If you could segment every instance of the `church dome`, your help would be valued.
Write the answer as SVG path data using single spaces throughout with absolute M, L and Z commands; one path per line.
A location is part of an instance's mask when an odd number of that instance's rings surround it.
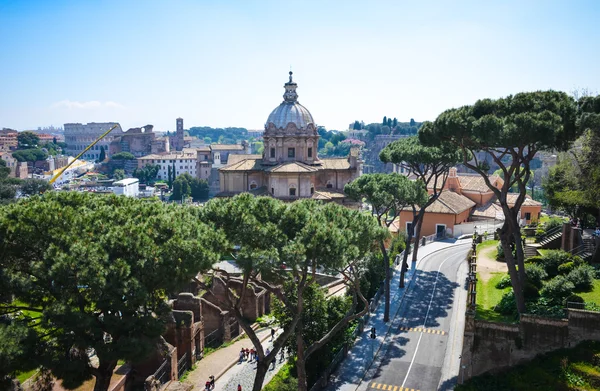
M 310 112 L 297 101 L 298 96 L 296 92 L 297 84 L 292 81 L 292 73 L 290 70 L 289 82 L 285 84 L 284 101 L 272 111 L 267 120 L 265 128 L 268 128 L 271 123 L 278 129 L 285 129 L 291 122 L 299 129 L 306 130 L 309 124 L 316 128 L 314 120 Z

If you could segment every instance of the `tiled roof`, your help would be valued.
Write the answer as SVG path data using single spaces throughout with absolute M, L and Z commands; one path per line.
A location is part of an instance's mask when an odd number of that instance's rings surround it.
M 284 163 L 274 166 L 266 168 L 265 171 L 276 173 L 303 173 L 314 172 L 318 171 L 318 168 L 313 167 L 297 161 L 289 162 Z
M 219 169 L 221 171 L 252 171 L 263 170 L 262 163 L 262 159 L 249 159 L 247 158 L 232 164 L 228 164 L 228 165 Z
M 451 191 L 445 190 L 439 195 L 438 199 L 426 208 L 426 212 L 432 213 L 455 214 L 459 214 L 471 208 L 476 205 L 473 201 L 466 197 Z M 412 207 L 406 207 L 405 210 L 412 210 Z
M 228 165 L 234 164 L 246 159 L 253 159 L 257 160 L 262 158 L 262 155 L 258 154 L 229 154 L 227 162 Z
M 462 190 L 467 191 L 486 193 L 491 191 L 485 182 L 484 178 L 479 175 L 472 175 L 474 176 L 466 175 L 458 175 L 459 180 Z M 489 177 L 490 183 L 494 186 L 499 178 L 496 174 Z
M 212 150 L 218 151 L 225 150 L 244 150 L 244 146 L 240 144 L 211 144 L 210 146 Z
M 326 169 L 337 170 L 350 169 L 350 164 L 347 158 L 327 158 L 325 159 L 320 159 L 321 164 L 321 169 Z
M 326 188 L 319 188 L 318 190 L 317 188 L 311 198 L 319 200 L 328 200 L 345 198 L 346 197 L 344 193 L 342 192 Z
M 539 202 L 534 200 L 528 195 L 526 195 L 524 200 L 522 206 L 540 206 L 541 208 L 542 204 Z M 518 193 L 510 193 L 508 194 L 507 195 L 507 203 L 510 205 L 514 205 L 519 195 Z
M 473 216 L 478 217 L 486 217 L 484 218 L 503 220 L 505 219 L 503 211 L 500 205 L 495 203 L 491 202 L 484 205 L 477 207 L 474 211 Z

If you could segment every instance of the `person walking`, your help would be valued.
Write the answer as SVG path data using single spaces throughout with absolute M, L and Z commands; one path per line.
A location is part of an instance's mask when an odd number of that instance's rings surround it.
M 239 363 L 241 364 L 244 358 L 244 349 L 242 348 L 239 354 Z
M 271 341 L 272 341 L 274 340 L 275 332 L 274 328 L 271 328 Z
M 237 391 L 242 391 L 242 387 L 241 384 L 238 384 L 237 389 Z
M 283 362 L 284 360 L 284 356 L 285 350 L 282 346 L 280 354 L 280 362 Z
M 205 386 L 205 391 L 209 391 L 210 389 L 210 381 L 206 381 Z
M 215 378 L 212 374 L 209 378 L 210 384 L 211 389 L 214 389 L 215 385 Z

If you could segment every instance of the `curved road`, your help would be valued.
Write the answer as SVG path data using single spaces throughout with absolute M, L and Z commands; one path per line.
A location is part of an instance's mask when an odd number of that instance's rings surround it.
M 393 391 L 418 390 L 422 391 L 449 390 L 455 385 L 459 367 L 459 358 L 462 348 L 462 338 L 464 327 L 464 314 L 466 302 L 466 291 L 465 282 L 467 271 L 466 255 L 469 249 L 469 245 L 455 245 L 431 254 L 419 261 L 414 279 L 394 319 L 387 344 L 379 354 L 374 366 L 360 388 L 368 390 L 378 389 Z

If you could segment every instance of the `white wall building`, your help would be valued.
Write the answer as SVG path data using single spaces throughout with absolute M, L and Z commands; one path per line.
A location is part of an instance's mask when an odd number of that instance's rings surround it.
M 114 195 L 123 195 L 133 197 L 137 197 L 139 194 L 139 180 L 136 178 L 127 178 L 122 180 L 114 182 L 112 188 Z
M 141 168 L 147 165 L 159 165 L 160 169 L 157 175 L 157 179 L 168 180 L 168 167 L 175 168 L 176 176 L 186 173 L 190 174 L 192 177 L 196 177 L 197 173 L 197 150 L 185 148 L 183 151 L 177 152 L 173 152 L 162 154 L 153 154 L 138 158 L 138 167 Z

